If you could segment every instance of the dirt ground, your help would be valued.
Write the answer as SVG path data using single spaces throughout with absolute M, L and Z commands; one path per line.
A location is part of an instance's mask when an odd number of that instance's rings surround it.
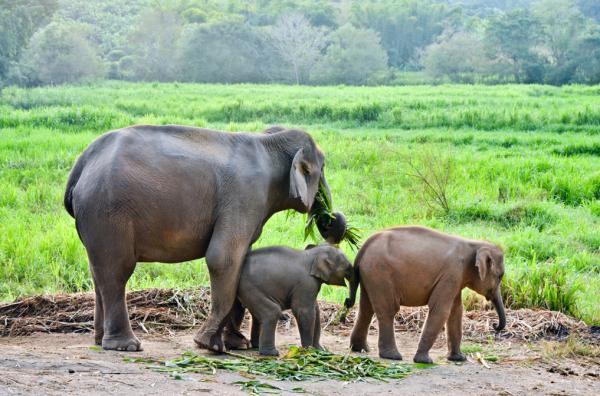
M 169 336 L 140 333 L 144 348 L 144 352 L 134 353 L 103 351 L 91 347 L 93 339 L 91 334 L 53 334 L 37 333 L 30 336 L 0 337 L 0 395 L 126 394 L 169 395 L 209 393 L 217 395 L 247 394 L 232 382 L 249 380 L 235 373 L 220 371 L 215 375 L 190 374 L 179 380 L 172 379 L 167 373 L 158 373 L 145 368 L 145 364 L 125 362 L 124 357 L 174 358 L 188 350 L 204 353 L 194 347 L 192 331 L 184 331 Z M 482 344 L 483 354 L 498 356 L 499 360 L 486 367 L 471 354 L 468 362 L 461 364 L 447 363 L 444 358 L 445 346 L 442 337 L 435 346 L 432 355 L 437 364 L 431 368 L 416 371 L 403 380 L 395 380 L 387 383 L 376 381 L 352 383 L 329 381 L 290 382 L 258 379 L 284 389 L 283 394 L 291 394 L 291 389 L 300 386 L 309 394 L 319 395 L 378 394 L 487 395 L 600 395 L 600 365 L 598 359 L 586 358 L 552 360 L 556 363 L 549 363 L 543 356 L 557 346 L 551 343 L 538 342 L 534 344 L 504 340 Z M 321 343 L 332 352 L 347 353 L 348 331 L 337 330 L 333 333 L 325 329 Z M 411 361 L 418 339 L 418 333 L 404 332 L 397 335 L 398 346 L 405 359 Z M 299 343 L 296 327 L 281 325 L 278 330 L 277 342 L 280 352 L 285 352 L 287 345 Z M 372 350 L 369 355 L 375 357 L 377 340 L 375 331 L 368 337 Z M 247 355 L 256 351 L 245 351 Z M 465 341 L 465 346 L 473 343 Z

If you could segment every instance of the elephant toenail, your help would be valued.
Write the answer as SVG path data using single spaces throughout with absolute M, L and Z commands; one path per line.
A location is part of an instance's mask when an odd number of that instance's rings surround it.
M 213 347 L 214 350 L 217 351 L 219 350 L 219 348 L 217 344 L 214 344 Z
M 127 347 L 127 351 L 136 351 L 137 349 L 135 345 L 130 345 Z

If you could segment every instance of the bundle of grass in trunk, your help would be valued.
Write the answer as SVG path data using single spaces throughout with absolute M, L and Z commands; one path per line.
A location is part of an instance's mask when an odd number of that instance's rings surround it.
M 305 241 L 309 236 L 316 240 L 314 229 L 316 224 L 322 235 L 329 243 L 337 244 L 345 240 L 355 250 L 359 249 L 359 243 L 361 238 L 359 229 L 353 226 L 348 225 L 344 216 L 338 212 L 334 212 L 332 203 L 326 191 L 326 188 L 321 182 L 312 207 L 308 215 L 305 230 Z M 322 234 L 324 230 L 326 235 Z

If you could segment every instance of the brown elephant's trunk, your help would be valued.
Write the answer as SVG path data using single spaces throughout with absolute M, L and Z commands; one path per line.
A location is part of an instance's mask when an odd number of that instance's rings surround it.
M 496 332 L 498 332 L 504 329 L 506 325 L 506 318 L 505 309 L 502 298 L 500 290 L 500 286 L 498 286 L 491 301 L 497 313 L 499 318 L 499 323 L 496 325 L 495 323 L 493 326 Z

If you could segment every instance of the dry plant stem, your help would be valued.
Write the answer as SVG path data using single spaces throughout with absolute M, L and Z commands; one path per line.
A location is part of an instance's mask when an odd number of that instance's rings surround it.
M 451 180 L 454 164 L 450 157 L 440 153 L 426 152 L 419 154 L 422 157 L 419 165 L 413 157 L 408 157 L 405 162 L 411 170 L 406 175 L 413 177 L 421 184 L 422 188 L 423 202 L 432 210 L 437 210 L 441 208 L 444 213 L 448 213 L 450 209 L 447 195 Z
M 37 332 L 89 332 L 93 330 L 94 293 L 81 293 L 78 294 L 28 297 L 0 307 L 0 336 L 28 335 Z M 588 344 L 600 346 L 600 335 L 590 333 L 588 326 L 583 322 L 559 312 L 543 310 L 524 309 L 512 310 L 508 309 L 506 330 L 496 335 L 491 325 L 497 320 L 494 310 L 465 311 L 463 321 L 463 334 L 465 339 L 485 341 L 490 337 L 497 337 L 528 341 L 543 339 L 563 339 L 568 335 L 574 335 Z M 206 287 L 192 290 L 151 289 L 130 292 L 127 299 L 129 307 L 130 319 L 134 328 L 150 333 L 173 334 L 174 331 L 187 329 L 200 325 L 209 309 L 210 295 Z M 327 329 L 332 332 L 350 330 L 355 322 L 357 308 L 350 309 L 344 322 L 339 321 L 340 305 L 319 301 L 322 323 L 327 323 Z M 395 317 L 394 326 L 396 331 L 419 333 L 427 316 L 427 307 L 412 308 L 403 306 Z M 372 330 L 376 329 L 376 321 L 372 322 Z

